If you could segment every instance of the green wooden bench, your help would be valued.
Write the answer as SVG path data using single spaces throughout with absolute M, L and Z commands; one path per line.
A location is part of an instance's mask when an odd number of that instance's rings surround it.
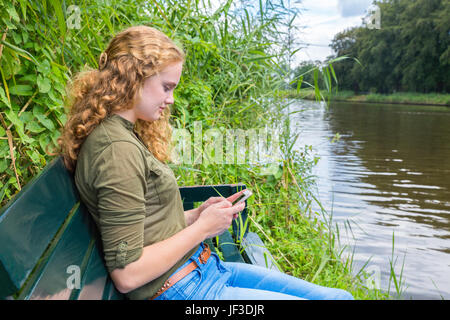
M 0 299 L 48 299 L 71 300 L 81 299 L 100 300 L 122 300 L 126 297 L 117 291 L 104 265 L 99 234 L 85 206 L 80 201 L 73 179 L 63 164 L 62 158 L 58 157 L 51 162 L 0 210 Z M 242 219 L 234 220 L 231 232 L 227 231 L 216 239 L 208 241 L 211 247 L 222 256 L 224 260 L 262 265 L 271 268 L 276 268 L 269 253 L 256 233 L 248 232 L 246 208 L 241 214 Z M 194 208 L 196 202 L 202 202 L 212 196 L 222 195 L 226 197 L 244 188 L 243 184 L 235 185 L 197 186 L 179 187 L 185 210 Z

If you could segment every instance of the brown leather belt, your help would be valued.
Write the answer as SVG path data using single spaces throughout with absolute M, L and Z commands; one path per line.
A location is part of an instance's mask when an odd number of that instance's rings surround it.
M 198 267 L 198 263 L 196 261 L 192 261 L 192 262 L 176 273 L 169 278 L 157 292 L 155 295 L 150 298 L 150 300 L 153 300 L 159 296 L 167 290 L 172 286 Z M 204 249 L 200 255 L 199 254 L 198 260 L 201 264 L 205 264 L 211 255 L 211 251 L 208 244 L 204 243 Z

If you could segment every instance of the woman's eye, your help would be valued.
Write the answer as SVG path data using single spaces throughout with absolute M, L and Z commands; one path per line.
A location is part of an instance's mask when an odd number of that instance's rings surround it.
M 170 88 L 166 86 L 162 86 L 164 87 L 164 91 L 166 92 L 170 91 Z

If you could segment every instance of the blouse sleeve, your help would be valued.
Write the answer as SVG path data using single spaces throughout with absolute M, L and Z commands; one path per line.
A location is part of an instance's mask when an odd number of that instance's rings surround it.
M 130 142 L 122 141 L 113 143 L 103 151 L 96 162 L 96 176 L 93 180 L 93 186 L 97 193 L 98 205 L 98 225 L 101 236 L 106 266 L 109 272 L 117 268 L 123 268 L 128 264 L 136 260 L 141 256 L 143 249 L 144 229 L 146 184 L 145 175 L 145 160 L 137 146 Z

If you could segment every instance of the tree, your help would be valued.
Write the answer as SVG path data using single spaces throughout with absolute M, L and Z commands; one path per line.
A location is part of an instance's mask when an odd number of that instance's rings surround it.
M 386 93 L 397 91 L 428 92 L 448 92 L 450 88 L 450 0 L 387 0 L 383 2 L 374 0 L 375 5 L 379 6 L 381 13 L 381 29 L 370 29 L 363 27 L 356 27 L 336 34 L 331 45 L 336 57 L 344 55 L 358 58 L 361 62 L 362 66 L 351 60 L 345 60 L 335 66 L 337 76 L 340 80 L 340 87 L 357 91 L 368 91 Z

